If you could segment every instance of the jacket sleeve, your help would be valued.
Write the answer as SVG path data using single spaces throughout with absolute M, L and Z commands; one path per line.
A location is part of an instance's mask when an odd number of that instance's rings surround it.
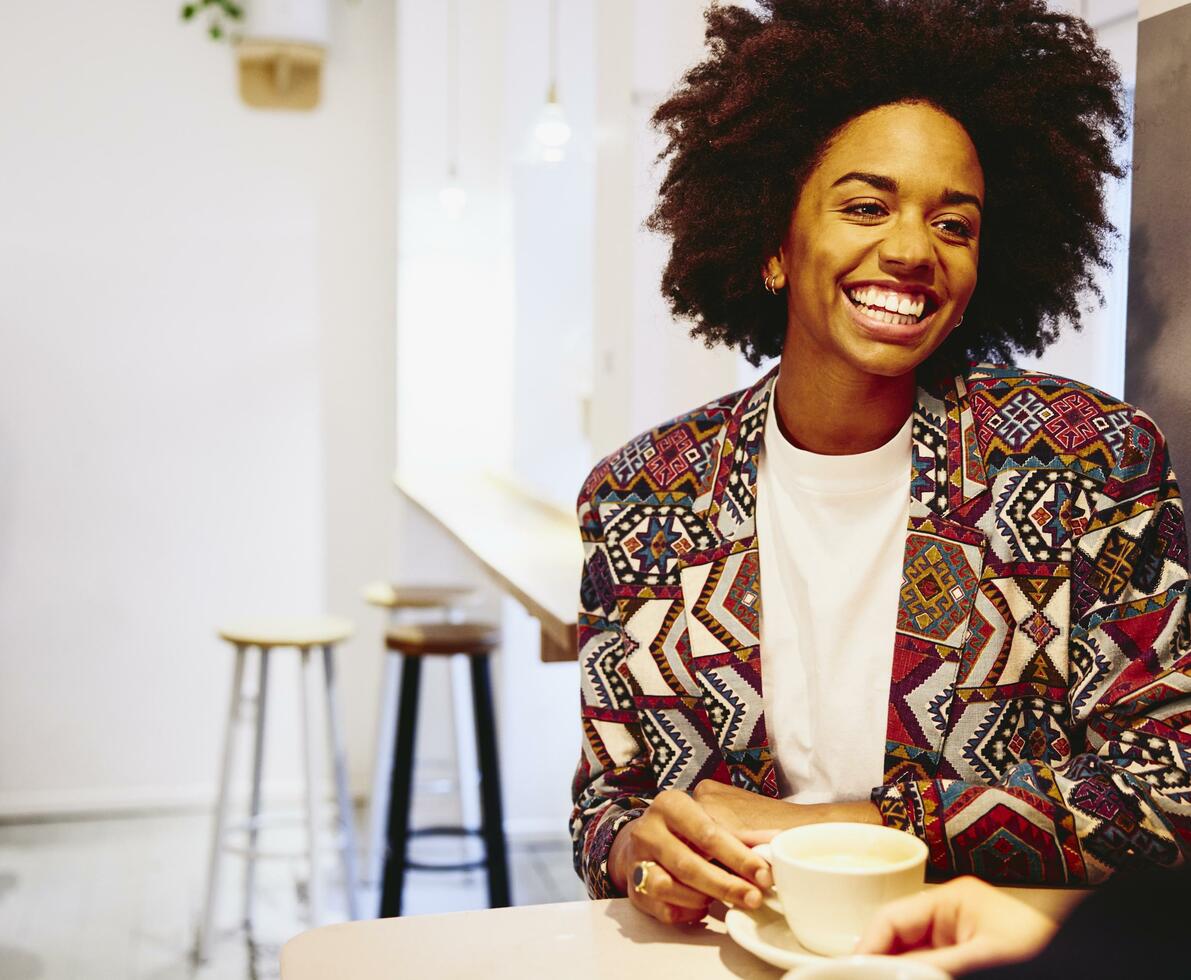
M 876 788 L 872 796 L 886 824 L 915 833 L 929 844 L 932 870 L 944 874 L 974 873 L 991 880 L 1053 884 L 1096 884 L 1125 866 L 1179 866 L 1191 849 L 1191 645 L 1187 607 L 1188 573 L 1187 542 L 1183 508 L 1163 437 L 1151 419 L 1136 410 L 1119 448 L 1117 462 L 1085 521 L 1076 523 L 1071 568 L 1069 669 L 1067 703 L 1071 739 L 1081 743 L 1064 764 L 1052 767 L 1023 758 L 994 785 L 939 779 L 901 782 Z
M 636 709 L 623 671 L 626 654 L 605 541 L 596 507 L 589 493 L 600 472 L 598 468 L 588 480 L 579 502 L 578 512 L 585 553 L 578 618 L 578 653 L 581 681 L 582 752 L 572 783 L 573 807 L 571 825 L 575 868 L 592 898 L 606 898 L 618 895 L 608 873 L 608 858 L 614 836 L 627 823 L 641 814 L 658 791 L 648 759 Z

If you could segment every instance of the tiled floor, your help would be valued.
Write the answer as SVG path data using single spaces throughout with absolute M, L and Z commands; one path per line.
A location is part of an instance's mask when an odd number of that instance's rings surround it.
M 306 871 L 300 857 L 261 861 L 252 938 L 236 927 L 243 901 L 238 860 L 228 860 L 218 907 L 218 931 L 208 963 L 198 968 L 190 960 L 204 887 L 210 828 L 208 816 L 184 815 L 0 826 L 0 977 L 4 980 L 181 980 L 237 980 L 278 977 L 277 954 L 284 940 L 306 928 L 301 901 Z M 584 893 L 571 868 L 569 842 L 559 839 L 546 841 L 510 841 L 512 888 L 517 905 L 579 900 Z M 408 915 L 483 908 L 486 896 L 483 873 L 409 873 L 406 895 Z M 344 919 L 341 885 L 333 855 L 328 854 L 325 923 Z M 301 848 L 301 837 L 297 830 L 273 831 L 265 845 L 274 848 Z M 437 861 L 449 856 L 442 849 L 460 844 L 422 840 L 417 855 Z M 361 904 L 366 911 L 375 908 L 376 891 L 364 889 Z

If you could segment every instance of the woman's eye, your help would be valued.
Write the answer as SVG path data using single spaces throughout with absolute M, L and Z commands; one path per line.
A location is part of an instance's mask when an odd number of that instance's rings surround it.
M 973 229 L 964 221 L 957 219 L 946 219 L 937 222 L 937 226 L 943 230 L 946 234 L 956 237 L 967 239 L 974 237 Z
M 848 214 L 864 218 L 878 218 L 884 216 L 886 212 L 884 206 L 876 202 L 863 202 L 848 206 L 843 210 Z

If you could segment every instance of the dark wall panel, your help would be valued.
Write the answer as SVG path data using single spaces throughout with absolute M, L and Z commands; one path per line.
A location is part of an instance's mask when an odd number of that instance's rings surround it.
M 1191 497 L 1191 3 L 1140 21 L 1134 139 L 1125 398 L 1153 415 L 1168 438 L 1184 498 Z

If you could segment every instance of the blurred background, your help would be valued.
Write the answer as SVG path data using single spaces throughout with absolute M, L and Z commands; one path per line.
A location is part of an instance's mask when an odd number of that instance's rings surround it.
M 514 902 L 557 901 L 582 897 L 569 863 L 569 780 L 579 749 L 576 664 L 542 661 L 540 620 L 477 553 L 484 545 L 393 483 L 397 471 L 474 501 L 482 525 L 489 482 L 532 503 L 549 522 L 570 521 L 575 494 L 592 463 L 645 427 L 752 381 L 759 373 L 731 351 L 707 351 L 671 320 L 657 290 L 666 245 L 641 229 L 659 182 L 651 111 L 701 52 L 703 0 L 246 0 L 242 18 L 205 4 L 186 20 L 174 0 L 51 1 L 8 6 L 0 83 L 0 754 L 0 977 L 275 975 L 277 945 L 303 927 L 301 854 L 261 873 L 257 934 L 248 941 L 235 930 L 238 871 L 230 861 L 213 956 L 203 968 L 188 960 L 201 908 L 233 654 L 215 629 L 243 617 L 338 614 L 356 626 L 337 652 L 350 786 L 363 843 L 381 723 L 386 609 L 363 601 L 366 583 L 460 583 L 477 589 L 472 611 L 500 622 L 504 641 L 494 669 Z M 1041 367 L 1124 394 L 1131 186 L 1128 179 L 1109 192 L 1120 236 L 1116 265 L 1101 278 L 1106 302 L 1041 360 Z M 426 671 L 418 736 L 416 822 L 475 821 L 475 800 L 460 772 L 459 677 L 445 662 Z M 278 656 L 271 681 L 264 797 L 291 805 L 303 794 L 297 657 Z M 252 27 L 280 8 L 315 30 L 299 40 L 319 51 L 313 68 L 271 67 L 252 75 Z M 1119 62 L 1131 95 L 1138 71 L 1138 5 L 1130 0 L 1057 3 L 1088 18 Z M 410 913 L 485 905 L 482 874 L 410 876 Z M 344 915 L 331 854 L 326 922 Z

